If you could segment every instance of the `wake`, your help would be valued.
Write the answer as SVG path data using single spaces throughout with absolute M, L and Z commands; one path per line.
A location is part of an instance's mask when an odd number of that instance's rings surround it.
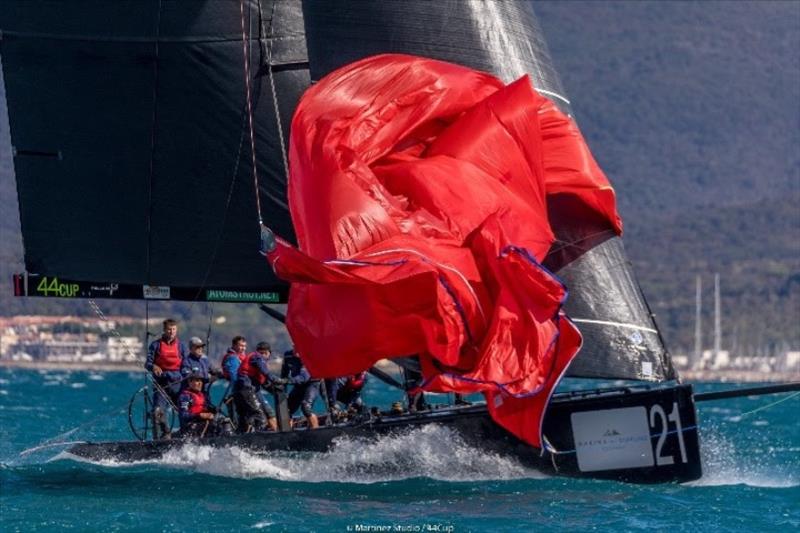
M 317 483 L 330 482 L 368 484 L 424 477 L 437 480 L 458 482 L 494 480 L 543 479 L 548 476 L 524 466 L 514 459 L 494 454 L 468 446 L 458 434 L 449 429 L 433 425 L 428 425 L 401 435 L 385 436 L 376 441 L 342 438 L 335 440 L 333 448 L 327 452 L 256 452 L 236 447 L 217 448 L 200 444 L 190 443 L 165 453 L 163 457 L 154 461 L 122 462 L 112 460 L 90 461 L 62 452 L 53 459 L 70 459 L 115 468 L 150 465 L 193 471 L 214 476 L 244 479 L 272 479 L 284 481 Z

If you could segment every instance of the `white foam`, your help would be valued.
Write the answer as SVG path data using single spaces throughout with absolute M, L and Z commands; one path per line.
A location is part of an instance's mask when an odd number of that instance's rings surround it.
M 709 475 L 705 475 L 699 480 L 687 483 L 686 486 L 707 487 L 737 485 L 745 485 L 753 487 L 770 488 L 791 488 L 800 486 L 800 482 L 792 479 L 777 479 L 772 475 L 761 475 L 747 474 L 743 475 L 738 472 L 733 472 L 725 474 L 721 473 Z
M 170 450 L 160 460 L 132 463 L 124 463 L 106 460 L 93 463 L 109 467 L 121 467 L 154 463 L 175 468 L 186 469 L 211 475 L 243 479 L 264 478 L 302 482 L 315 482 L 374 483 L 420 477 L 425 477 L 446 481 L 472 481 L 501 479 L 546 478 L 544 474 L 525 467 L 514 459 L 493 454 L 466 445 L 458 434 L 447 428 L 434 425 L 428 425 L 401 435 L 384 437 L 376 441 L 367 442 L 353 439 L 337 439 L 329 452 L 273 452 L 257 453 L 236 447 L 216 448 L 207 445 L 189 444 Z M 68 454 L 62 453 L 59 457 L 76 459 Z
M 62 451 L 45 462 L 53 462 L 61 460 L 69 460 L 77 462 L 95 465 L 112 468 L 125 468 L 135 466 L 152 464 L 154 465 L 160 462 L 156 460 L 126 462 L 110 459 L 94 460 L 73 454 L 67 451 Z
M 758 453 L 752 448 L 747 453 L 739 452 L 731 441 L 717 434 L 711 433 L 702 435 L 701 459 L 703 468 L 703 475 L 701 479 L 686 484 L 686 485 L 702 487 L 732 485 L 746 485 L 755 487 L 776 488 L 786 488 L 800 486 L 800 479 L 795 475 L 790 474 L 780 475 L 786 471 L 778 465 L 772 464 L 765 464 L 766 455 Z

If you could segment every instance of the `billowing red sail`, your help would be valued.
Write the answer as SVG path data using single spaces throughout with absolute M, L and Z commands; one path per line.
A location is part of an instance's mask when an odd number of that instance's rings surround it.
M 425 391 L 485 392 L 493 419 L 526 442 L 540 447 L 541 418 L 550 394 L 580 345 L 580 334 L 561 311 L 567 289 L 540 264 L 555 239 L 548 220 L 547 194 L 573 194 L 580 207 L 605 218 L 621 232 L 612 189 L 591 156 L 573 122 L 532 89 L 527 76 L 507 86 L 492 76 L 448 63 L 403 55 L 381 55 L 360 61 L 333 72 L 307 91 L 294 116 L 290 148 L 290 207 L 300 250 L 281 241 L 268 257 L 277 274 L 292 282 L 287 327 L 313 376 L 340 376 L 363 370 L 382 358 L 418 354 L 422 364 Z

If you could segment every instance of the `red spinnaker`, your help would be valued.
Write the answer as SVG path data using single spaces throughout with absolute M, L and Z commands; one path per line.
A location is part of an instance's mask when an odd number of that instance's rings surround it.
M 558 279 L 540 265 L 555 239 L 547 214 L 547 194 L 572 194 L 583 212 L 604 218 L 618 232 L 622 231 L 612 188 L 592 157 L 573 121 L 533 89 L 527 76 L 507 86 L 490 75 L 448 63 L 404 55 L 381 55 L 362 60 L 331 73 L 307 91 L 294 114 L 290 147 L 289 202 L 300 250 L 281 241 L 268 258 L 278 275 L 292 282 L 287 325 L 299 352 L 313 376 L 332 377 L 356 373 L 387 357 L 419 354 L 427 391 L 484 392 L 495 421 L 533 446 L 541 446 L 541 419 L 553 389 L 580 347 L 581 335 L 560 310 L 568 292 Z

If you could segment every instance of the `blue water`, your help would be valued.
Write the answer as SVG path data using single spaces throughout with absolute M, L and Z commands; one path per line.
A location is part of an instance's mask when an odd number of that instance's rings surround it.
M 0 370 L 0 531 L 72 530 L 77 531 L 237 531 L 379 531 L 451 531 L 585 531 L 673 530 L 678 531 L 755 531 L 800 528 L 800 396 L 754 413 L 745 414 L 787 396 L 750 397 L 699 404 L 704 476 L 700 481 L 682 485 L 639 486 L 614 482 L 546 477 L 505 458 L 488 455 L 459 443 L 443 428 L 430 427 L 404 437 L 389 438 L 369 446 L 345 441 L 329 453 L 255 455 L 236 449 L 210 451 L 207 447 L 189 446 L 156 463 L 130 465 L 81 463 L 64 457 L 61 445 L 20 456 L 25 449 L 58 441 L 129 439 L 125 411 L 129 397 L 142 383 L 141 374 Z M 371 403 L 400 399 L 373 381 L 365 394 Z M 720 389 L 722 385 L 700 384 L 699 390 Z

